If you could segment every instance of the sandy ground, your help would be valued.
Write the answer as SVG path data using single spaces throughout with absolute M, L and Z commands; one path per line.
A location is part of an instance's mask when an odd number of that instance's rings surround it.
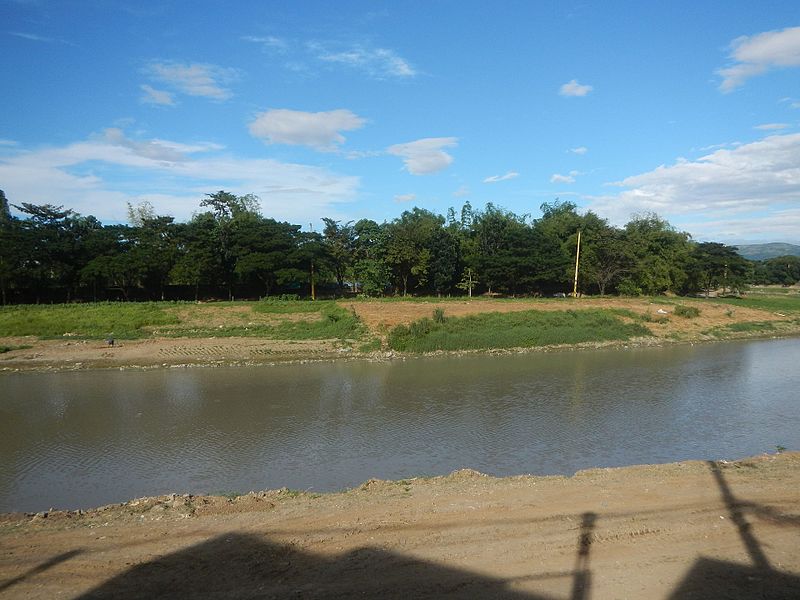
M 89 368 L 131 368 L 176 367 L 196 365 L 248 365 L 290 361 L 322 360 L 358 356 L 359 341 L 321 340 L 297 341 L 263 339 L 254 337 L 180 338 L 159 336 L 159 331 L 154 331 L 151 338 L 139 340 L 117 340 L 113 348 L 101 341 L 76 340 L 67 335 L 57 340 L 40 340 L 34 337 L 0 337 L 0 345 L 25 348 L 0 354 L 0 371 L 31 370 L 65 370 Z M 575 300 L 495 300 L 489 299 L 447 300 L 440 303 L 411 301 L 395 302 L 339 302 L 345 308 L 354 310 L 366 325 L 372 337 L 384 339 L 391 327 L 431 316 L 435 308 L 442 307 L 446 316 L 462 316 L 484 312 L 579 310 L 596 308 L 621 309 L 648 316 L 654 321 L 645 323 L 652 336 L 637 343 L 671 343 L 675 341 L 703 341 L 716 339 L 706 333 L 710 329 L 738 323 L 771 321 L 780 326 L 775 335 L 800 335 L 800 325 L 791 322 L 794 317 L 766 311 L 715 303 L 711 301 L 686 299 L 683 303 L 698 306 L 702 313 L 697 317 L 688 319 L 672 314 L 674 306 L 652 303 L 645 299 L 608 298 L 596 299 L 587 298 Z M 181 309 L 181 327 L 239 325 L 268 322 L 276 318 L 301 320 L 319 318 L 318 314 L 274 315 L 256 313 L 246 306 L 198 305 Z M 367 356 L 381 358 L 378 352 Z M 752 335 L 744 332 L 740 337 Z
M 643 323 L 656 338 L 681 336 L 687 339 L 700 337 L 703 332 L 714 327 L 729 325 L 736 322 L 765 321 L 789 321 L 790 317 L 766 311 L 732 306 L 711 301 L 686 299 L 680 303 L 700 308 L 700 316 L 690 319 L 673 315 L 674 305 L 652 303 L 646 299 L 628 298 L 581 298 L 576 300 L 564 299 L 559 301 L 547 300 L 502 300 L 482 299 L 447 301 L 441 303 L 408 301 L 387 303 L 381 302 L 341 303 L 352 308 L 372 331 L 384 332 L 399 324 L 407 324 L 424 317 L 430 318 L 435 308 L 441 307 L 447 316 L 457 317 L 488 312 L 515 312 L 527 310 L 555 311 L 597 309 L 619 309 L 628 310 L 639 315 L 649 315 L 654 321 L 660 319 L 664 322 Z
M 177 496 L 143 499 L 83 513 L 59 513 L 0 516 L 0 598 L 442 598 L 577 599 L 598 598 L 799 598 L 800 589 L 800 453 L 785 453 L 732 462 L 694 462 L 583 471 L 572 477 L 519 477 L 495 479 L 467 470 L 446 477 L 393 482 L 371 481 L 353 491 L 314 497 L 284 491 L 253 493 L 236 498 Z

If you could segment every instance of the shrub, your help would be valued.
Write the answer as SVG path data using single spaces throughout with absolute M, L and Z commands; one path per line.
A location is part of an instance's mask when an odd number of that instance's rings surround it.
M 677 305 L 674 310 L 674 314 L 686 318 L 693 318 L 699 316 L 700 311 L 697 307 L 691 306 L 681 305 Z

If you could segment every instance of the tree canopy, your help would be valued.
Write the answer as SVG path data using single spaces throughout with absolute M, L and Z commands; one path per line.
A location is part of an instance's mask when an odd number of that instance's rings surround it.
M 328 295 L 465 294 L 548 295 L 571 292 L 578 230 L 582 237 L 578 290 L 585 294 L 701 294 L 742 290 L 747 283 L 791 284 L 800 280 L 800 257 L 781 257 L 761 262 L 748 261 L 737 254 L 735 247 L 713 242 L 697 243 L 656 214 L 635 215 L 624 227 L 616 227 L 590 210 L 581 214 L 574 203 L 557 201 L 540 205 L 540 218 L 514 214 L 490 203 L 481 211 L 466 203 L 459 211 L 451 207 L 446 217 L 417 206 L 382 224 L 368 219 L 344 222 L 327 217 L 321 218 L 321 234 L 262 215 L 255 195 L 240 196 L 221 190 L 198 199 L 200 211 L 187 222 L 176 222 L 172 216 L 159 214 L 146 202 L 128 208 L 129 224 L 105 224 L 56 204 L 11 203 L 0 190 L 0 288 L 3 303 L 111 299 L 147 299 L 221 297 L 257 297 L 278 294 L 309 295 L 314 284 Z M 11 213 L 12 206 L 20 212 L 20 218 Z

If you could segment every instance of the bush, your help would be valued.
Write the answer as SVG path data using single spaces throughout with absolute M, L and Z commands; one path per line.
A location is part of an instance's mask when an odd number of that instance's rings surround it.
M 686 318 L 694 318 L 700 315 L 700 311 L 697 307 L 691 306 L 681 305 L 677 305 L 674 310 L 674 314 Z

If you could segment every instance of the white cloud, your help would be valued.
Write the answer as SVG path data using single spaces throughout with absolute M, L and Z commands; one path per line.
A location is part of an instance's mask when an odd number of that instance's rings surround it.
M 406 169 L 410 174 L 417 175 L 431 174 L 447 168 L 453 161 L 453 157 L 442 150 L 444 148 L 457 146 L 458 138 L 452 137 L 426 138 L 407 143 L 390 146 L 386 151 L 390 154 L 402 157 Z
M 237 194 L 254 193 L 260 197 L 265 215 L 295 222 L 306 222 L 323 214 L 336 216 L 336 205 L 354 200 L 359 184 L 359 178 L 339 174 L 324 168 L 265 159 L 240 158 L 223 152 L 219 146 L 207 143 L 191 144 L 161 140 L 130 140 L 120 130 L 110 129 L 99 135 L 64 146 L 0 155 L 0 179 L 9 198 L 17 202 L 47 203 L 55 201 L 86 215 L 92 214 L 105 222 L 124 221 L 126 202 L 136 203 L 150 199 L 157 212 L 170 214 L 179 219 L 186 219 L 199 209 L 199 200 L 207 193 L 223 188 Z
M 749 78 L 763 74 L 774 68 L 796 67 L 800 66 L 800 27 L 793 27 L 784 29 L 765 32 L 752 36 L 742 36 L 733 41 L 731 45 L 732 49 L 730 56 L 735 62 L 732 66 L 721 69 L 717 72 L 723 79 L 720 85 L 720 90 L 727 93 L 743 85 Z
M 147 66 L 146 72 L 154 79 L 170 86 L 176 90 L 191 96 L 204 97 L 219 101 L 226 100 L 232 96 L 231 91 L 222 86 L 235 78 L 237 74 L 236 70 L 209 64 L 187 64 L 170 61 L 154 62 Z
M 330 150 L 343 143 L 346 138 L 339 132 L 360 129 L 366 123 L 364 119 L 345 109 L 314 113 L 284 109 L 272 109 L 257 115 L 256 119 L 248 125 L 251 134 L 269 143 L 275 143 L 310 146 L 319 150 Z
M 584 155 L 588 152 L 588 148 L 584 146 L 580 146 L 580 147 L 573 148 L 569 150 L 569 152 L 575 154 L 580 155 Z
M 800 243 L 800 208 L 790 208 L 759 215 L 755 214 L 746 218 L 732 219 L 697 220 L 682 222 L 681 229 L 693 232 L 702 232 L 694 235 L 697 239 L 704 240 L 722 241 L 735 244 L 735 240 L 747 239 L 753 241 L 773 242 L 778 241 L 787 241 L 791 243 Z
M 416 194 L 410 193 L 406 194 L 395 195 L 394 198 L 395 202 L 401 203 L 410 202 L 414 201 L 416 198 Z
M 160 105 L 165 106 L 171 106 L 175 105 L 174 97 L 171 93 L 162 90 L 158 90 L 147 84 L 143 84 L 139 87 L 145 94 L 140 98 L 143 103 Z
M 679 161 L 670 166 L 661 166 L 651 171 L 630 177 L 614 184 L 628 189 L 614 196 L 589 197 L 592 209 L 618 223 L 624 223 L 634 212 L 653 211 L 669 218 L 694 216 L 704 221 L 715 220 L 736 224 L 743 238 L 785 210 L 787 206 L 796 206 L 800 195 L 800 134 L 775 135 L 731 149 L 721 149 L 693 161 Z M 795 239 L 799 232 L 794 229 Z
M 330 50 L 318 43 L 313 43 L 308 46 L 315 53 L 316 58 L 324 62 L 344 65 L 365 72 L 374 77 L 411 78 L 418 74 L 416 69 L 408 62 L 392 50 L 383 48 L 373 48 L 361 46 L 353 46 L 340 51 Z
M 285 40 L 274 36 L 244 36 L 240 39 L 246 41 L 259 44 L 267 48 L 279 51 L 280 52 L 284 52 L 288 49 L 289 45 Z
M 0 146 L 17 146 L 18 142 L 13 140 L 5 139 L 0 139 Z
M 755 129 L 768 131 L 773 130 L 780 130 L 788 128 L 790 124 L 782 123 L 766 123 L 768 124 L 763 124 L 755 126 Z
M 11 35 L 24 39 L 31 41 L 47 43 L 58 43 L 72 46 L 76 45 L 73 43 L 62 39 L 45 36 L 37 34 L 28 33 L 24 32 L 7 32 Z
M 569 82 L 561 86 L 559 92 L 561 96 L 576 97 L 581 97 L 586 95 L 593 90 L 593 86 L 589 85 L 581 85 L 574 79 Z
M 467 196 L 471 193 L 467 185 L 461 185 L 457 190 L 452 193 L 453 197 L 459 198 Z
M 98 139 L 102 142 L 111 145 L 129 149 L 134 155 L 155 161 L 172 162 L 182 161 L 186 159 L 185 153 L 180 152 L 175 146 L 171 147 L 156 140 L 141 142 L 130 139 L 126 137 L 121 129 L 115 128 L 107 128 Z
M 519 173 L 510 171 L 503 175 L 496 175 L 488 177 L 483 180 L 483 183 L 495 183 L 515 178 L 519 176 Z
M 574 170 L 570 171 L 568 175 L 557 174 L 553 174 L 550 179 L 550 183 L 562 183 L 571 184 L 575 182 L 577 176 L 581 174 L 579 171 Z

